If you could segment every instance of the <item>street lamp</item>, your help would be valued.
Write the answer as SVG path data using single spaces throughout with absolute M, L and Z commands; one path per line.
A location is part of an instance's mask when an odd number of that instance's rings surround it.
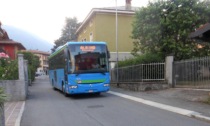
M 117 0 L 115 0 L 116 6 L 116 62 L 117 76 L 117 86 L 118 84 L 118 13 L 117 4 Z

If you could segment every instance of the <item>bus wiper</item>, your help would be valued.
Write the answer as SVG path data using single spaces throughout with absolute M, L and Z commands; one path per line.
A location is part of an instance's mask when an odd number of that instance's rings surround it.
M 83 73 L 80 71 L 78 72 L 76 72 L 75 75 L 77 76 Z
M 105 75 L 105 72 L 99 72 L 104 75 Z
M 103 71 L 93 71 L 90 73 L 100 73 L 104 75 L 105 75 L 105 72 Z

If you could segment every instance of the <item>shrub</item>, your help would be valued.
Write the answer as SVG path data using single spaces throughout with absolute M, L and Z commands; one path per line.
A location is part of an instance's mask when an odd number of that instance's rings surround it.
M 29 80 L 30 78 L 32 82 L 33 81 L 35 80 L 35 72 L 39 66 L 40 64 L 39 57 L 30 52 L 19 52 L 19 54 L 23 54 L 24 55 L 24 59 L 27 60 L 28 60 L 28 70 Z
M 136 57 L 132 59 L 128 59 L 123 61 L 119 61 L 118 66 L 121 67 L 129 66 L 133 65 L 142 64 L 152 63 L 159 62 L 163 62 L 164 60 L 164 58 L 159 54 L 145 53 L 147 54 L 144 54 L 137 56 Z
M 18 78 L 18 65 L 17 60 L 13 60 L 2 58 L 0 58 L 0 80 L 17 80 Z
M 209 95 L 206 101 L 203 101 L 206 103 L 210 105 L 210 92 Z
M 5 58 L 0 58 L 0 80 L 17 80 L 18 78 L 18 60 L 13 60 Z M 38 57 L 33 54 L 29 52 L 18 52 L 21 53 L 24 55 L 24 59 L 27 60 L 28 60 L 28 70 L 29 80 L 30 78 L 33 82 L 35 78 L 35 72 L 36 70 L 39 66 L 40 62 Z

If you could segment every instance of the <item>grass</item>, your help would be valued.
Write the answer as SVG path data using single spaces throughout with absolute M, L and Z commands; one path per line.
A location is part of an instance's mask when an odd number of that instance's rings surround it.
M 210 97 L 205 101 L 203 102 L 210 105 Z
M 203 102 L 210 105 L 210 92 L 208 98 Z

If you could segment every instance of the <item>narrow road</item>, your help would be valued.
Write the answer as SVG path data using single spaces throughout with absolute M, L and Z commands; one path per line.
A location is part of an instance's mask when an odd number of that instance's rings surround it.
M 23 114 L 21 122 L 21 126 L 84 126 L 209 126 L 209 123 L 177 114 L 149 106 L 129 100 L 113 95 L 109 93 L 103 93 L 99 96 L 93 95 L 81 95 L 66 97 L 59 91 L 53 90 L 46 76 L 42 76 L 37 79 L 33 85 L 29 87 L 30 94 L 26 102 L 25 110 Z

